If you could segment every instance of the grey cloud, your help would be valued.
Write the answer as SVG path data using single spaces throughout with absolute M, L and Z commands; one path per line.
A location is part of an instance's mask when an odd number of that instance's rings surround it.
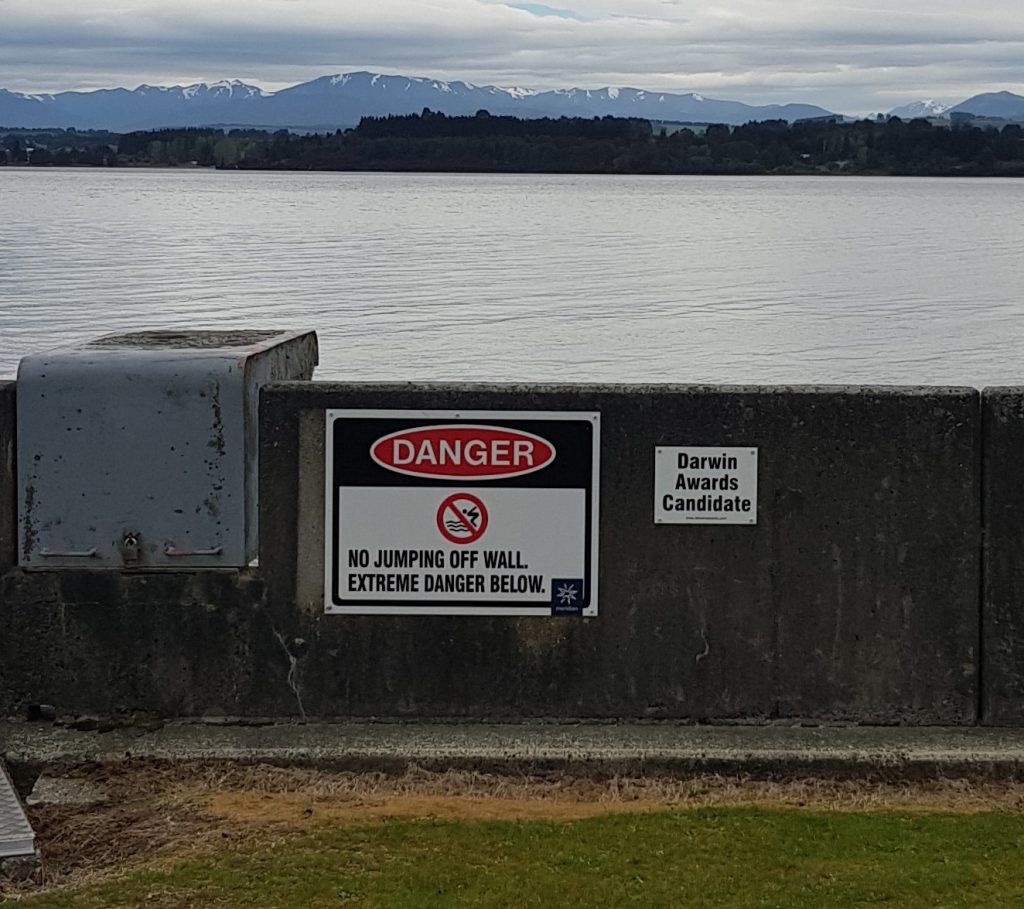
M 595 2 L 551 3 L 597 19 L 587 23 L 551 16 L 539 17 L 498 4 L 457 3 L 460 13 L 447 18 L 440 7 L 409 3 L 410 16 L 401 17 L 402 5 L 392 0 L 380 16 L 303 17 L 300 11 L 329 7 L 306 0 L 288 3 L 297 14 L 284 17 L 281 2 L 262 4 L 277 14 L 231 18 L 238 5 L 218 4 L 194 22 L 198 4 L 191 4 L 187 15 L 174 7 L 138 2 L 145 14 L 98 16 L 98 4 L 83 0 L 60 16 L 30 12 L 26 0 L 0 0 L 0 87 L 47 90 L 96 85 L 183 82 L 231 77 L 282 85 L 341 70 L 360 69 L 543 87 L 627 85 L 654 90 L 693 91 L 752 102 L 804 100 L 855 113 L 888 107 L 921 94 L 947 96 L 950 101 L 993 87 L 1024 91 L 1019 61 L 1024 58 L 1024 13 L 1018 7 L 982 1 L 969 16 L 922 15 L 909 0 L 886 16 L 852 12 L 837 4 L 793 2 L 785 7 L 746 0 L 719 0 L 718 8 L 735 15 L 714 16 L 693 4 L 631 0 L 612 7 Z

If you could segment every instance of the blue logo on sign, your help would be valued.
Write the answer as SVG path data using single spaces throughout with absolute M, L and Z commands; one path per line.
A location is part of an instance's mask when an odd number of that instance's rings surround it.
M 551 583 L 551 606 L 553 615 L 581 615 L 583 608 L 583 579 L 553 579 Z

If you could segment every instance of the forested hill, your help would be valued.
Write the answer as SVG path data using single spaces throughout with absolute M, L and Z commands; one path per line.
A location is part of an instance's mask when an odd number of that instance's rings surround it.
M 434 139 L 545 138 L 593 141 L 608 141 L 643 142 L 649 140 L 653 133 L 651 122 L 647 119 L 606 117 L 600 118 L 546 118 L 524 119 L 511 116 L 492 116 L 484 110 L 473 116 L 451 116 L 425 111 L 421 114 L 362 118 L 357 128 L 349 132 L 349 136 L 371 139 L 389 138 L 396 139 Z
M 181 129 L 119 134 L 50 130 L 8 130 L 0 133 L 0 165 L 211 166 L 244 169 L 461 172 L 700 174 L 836 173 L 857 174 L 1024 176 L 1024 130 L 1016 124 L 980 128 L 972 125 L 935 126 L 924 120 L 803 121 L 791 125 L 779 120 L 734 127 L 715 125 L 656 131 L 648 120 L 615 118 L 522 119 L 492 116 L 482 111 L 471 117 L 452 117 L 426 111 L 417 115 L 365 118 L 352 131 L 307 135 L 251 130 Z

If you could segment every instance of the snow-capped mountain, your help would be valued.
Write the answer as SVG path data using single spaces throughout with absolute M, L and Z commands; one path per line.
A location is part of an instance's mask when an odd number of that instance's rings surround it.
M 30 128 L 59 126 L 80 126 L 70 115 L 63 112 L 56 114 L 53 110 L 53 106 L 45 95 L 28 95 L 0 89 L 0 124 L 22 126 Z
M 985 93 L 974 96 L 949 109 L 951 113 L 968 113 L 981 116 L 1020 120 L 1024 119 L 1024 97 L 1007 91 L 1001 91 L 992 93 Z
M 100 128 L 116 131 L 206 125 L 255 126 L 277 128 L 332 129 L 354 126 L 362 116 L 416 113 L 425 108 L 453 115 L 473 114 L 483 108 L 493 114 L 524 117 L 561 116 L 631 116 L 649 119 L 739 124 L 753 120 L 780 119 L 791 120 L 829 115 L 824 108 L 806 104 L 755 106 L 733 101 L 709 99 L 695 94 L 652 92 L 634 88 L 568 89 L 541 92 L 519 87 L 508 88 L 366 72 L 355 72 L 322 77 L 271 93 L 238 81 L 167 87 L 142 85 L 133 90 L 121 88 L 85 92 L 27 95 L 0 90 L 0 125 Z
M 926 99 L 899 106 L 888 112 L 888 116 L 895 117 L 902 119 L 929 118 L 946 116 L 951 106 L 932 99 Z
M 269 96 L 261 88 L 235 80 L 173 87 L 142 85 L 133 90 L 123 88 L 31 95 L 0 90 L 0 124 L 10 126 L 97 128 L 122 132 L 133 130 L 223 122 L 224 117 L 231 117 Z
M 653 92 L 632 88 L 605 88 L 595 91 L 579 89 L 559 90 L 537 94 L 530 99 L 532 103 L 541 103 L 556 109 L 553 115 L 586 116 L 634 116 L 648 119 L 739 124 L 755 120 L 783 119 L 788 121 L 830 115 L 829 111 L 815 105 L 797 104 L 754 106 L 734 101 L 710 99 L 694 93 L 680 94 Z
M 279 91 L 265 102 L 260 113 L 264 122 L 295 126 L 354 125 L 361 116 L 418 113 L 424 108 L 453 115 L 471 115 L 484 108 L 492 114 L 524 117 L 559 116 L 627 116 L 665 120 L 686 120 L 741 123 L 756 119 L 796 119 L 829 114 L 824 109 L 810 105 L 776 105 L 757 107 L 731 101 L 712 101 L 693 94 L 654 93 L 632 88 L 574 89 L 539 92 L 518 87 L 509 89 L 494 86 L 357 72 L 324 77 Z M 273 112 L 269 121 L 265 112 Z
M 356 125 L 362 116 L 385 116 L 391 114 L 417 113 L 425 108 L 450 114 L 472 114 L 481 109 L 487 109 L 493 114 L 509 114 L 522 107 L 529 95 L 514 96 L 492 86 L 478 86 L 460 81 L 450 82 L 421 78 L 382 75 L 366 72 L 356 72 L 326 76 L 280 90 L 266 100 L 257 115 L 261 122 L 275 125 L 314 128 L 318 127 L 335 128 Z M 524 111 L 520 116 L 540 116 L 544 113 Z

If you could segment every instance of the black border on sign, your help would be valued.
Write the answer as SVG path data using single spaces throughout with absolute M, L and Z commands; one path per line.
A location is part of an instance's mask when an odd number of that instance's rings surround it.
M 370 434 L 378 438 L 398 428 L 413 428 L 438 424 L 483 424 L 537 432 L 537 422 L 550 432 L 552 424 L 570 424 L 576 432 L 585 426 L 590 443 L 586 447 L 589 459 L 586 481 L 581 487 L 574 476 L 568 481 L 566 462 L 559 463 L 560 448 L 553 463 L 538 471 L 518 477 L 487 481 L 470 479 L 469 483 L 495 488 L 581 488 L 585 490 L 584 565 L 582 613 L 590 616 L 597 615 L 597 541 L 599 496 L 600 414 L 595 411 L 531 411 L 431 410 L 332 408 L 325 410 L 325 517 L 330 516 L 330 527 L 325 523 L 325 581 L 329 587 L 325 592 L 325 612 L 337 615 L 470 615 L 552 616 L 551 603 L 532 601 L 429 600 L 420 604 L 415 601 L 347 600 L 339 596 L 340 565 L 338 559 L 338 544 L 340 533 L 340 510 L 337 506 L 339 488 L 337 423 L 347 420 L 379 422 L 381 426 Z M 406 476 L 378 467 L 383 479 L 358 485 L 379 485 L 383 487 L 432 487 L 452 489 L 460 485 L 468 485 L 467 478 L 433 479 Z M 560 476 L 559 480 L 546 479 L 545 474 Z M 365 458 L 372 462 L 367 448 Z

